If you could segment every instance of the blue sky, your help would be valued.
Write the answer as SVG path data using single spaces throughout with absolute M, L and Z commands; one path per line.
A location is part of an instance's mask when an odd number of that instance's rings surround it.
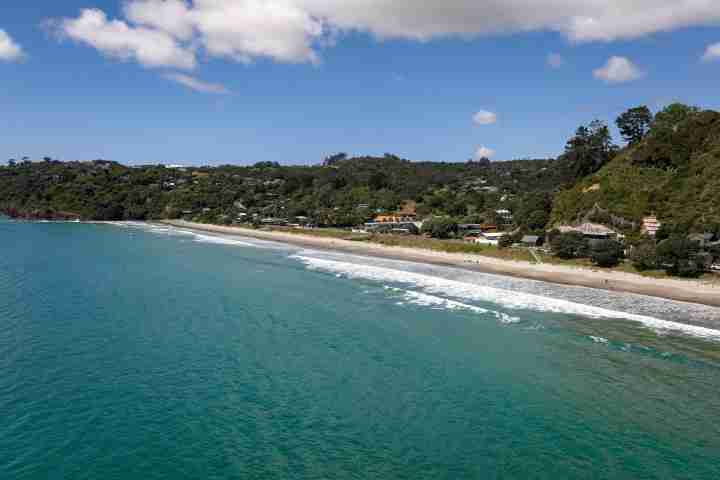
M 668 16 L 658 10 L 665 0 L 651 0 L 658 9 L 657 24 L 651 7 L 615 17 L 620 0 L 607 0 L 607 10 L 578 11 L 569 0 L 449 0 L 439 1 L 426 16 L 402 9 L 403 0 L 337 0 L 197 0 L 193 3 L 171 0 L 176 10 L 166 12 L 163 0 L 131 0 L 139 8 L 131 14 L 127 3 L 110 0 L 4 1 L 0 9 L 0 44 L 1 158 L 50 156 L 64 160 L 104 158 L 127 163 L 244 164 L 267 160 L 290 164 L 314 164 L 330 153 L 379 154 L 389 152 L 414 160 L 465 161 L 483 147 L 493 151 L 493 160 L 557 156 L 574 128 L 597 117 L 610 122 L 624 109 L 642 103 L 656 109 L 674 100 L 720 109 L 720 10 L 709 1 L 689 13 L 687 6 Z M 553 4 L 560 13 L 526 13 L 521 4 Z M 479 126 L 472 119 L 479 110 L 495 113 L 496 122 Z M 549 65 L 548 55 L 559 56 L 561 65 Z M 684 0 L 667 0 L 667 5 L 680 5 Z M 570 4 L 566 13 L 557 4 Z

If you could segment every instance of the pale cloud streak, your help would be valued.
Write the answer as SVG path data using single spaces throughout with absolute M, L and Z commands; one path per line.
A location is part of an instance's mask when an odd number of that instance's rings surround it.
M 164 78 L 184 86 L 195 91 L 203 93 L 217 94 L 226 95 L 231 93 L 226 87 L 220 84 L 210 83 L 185 74 L 173 73 L 175 74 L 168 74 L 164 75 Z
M 0 29 L 0 61 L 16 61 L 21 59 L 24 55 L 21 46 L 15 42 L 5 30 Z
M 593 71 L 594 77 L 603 81 L 609 84 L 618 84 L 625 83 L 640 79 L 644 76 L 644 72 L 626 57 L 614 56 L 608 60 L 604 66 Z

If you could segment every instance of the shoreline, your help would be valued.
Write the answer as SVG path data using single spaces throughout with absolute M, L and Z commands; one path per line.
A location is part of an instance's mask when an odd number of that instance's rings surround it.
M 549 264 L 533 264 L 528 262 L 505 260 L 471 254 L 450 253 L 404 247 L 394 247 L 373 243 L 368 243 L 298 234 L 196 223 L 179 220 L 163 220 L 156 223 L 193 230 L 265 240 L 318 249 L 345 252 L 353 254 L 458 268 L 478 272 L 535 280 L 563 285 L 586 287 L 609 291 L 631 293 L 677 301 L 720 307 L 720 287 L 696 280 L 656 279 L 625 272 L 594 270 L 583 268 Z

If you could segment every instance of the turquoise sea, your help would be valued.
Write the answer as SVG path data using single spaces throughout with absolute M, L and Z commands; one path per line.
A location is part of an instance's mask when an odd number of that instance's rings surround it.
M 307 250 L 258 241 L 200 234 L 142 224 L 23 223 L 0 219 L 0 479 L 545 479 L 720 479 L 720 309 L 408 263 Z

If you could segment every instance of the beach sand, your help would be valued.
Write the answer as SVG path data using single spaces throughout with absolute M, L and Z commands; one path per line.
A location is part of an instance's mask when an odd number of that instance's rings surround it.
M 696 280 L 672 279 L 656 279 L 623 272 L 548 264 L 534 264 L 527 262 L 505 260 L 471 254 L 448 253 L 407 247 L 393 247 L 367 242 L 356 242 L 345 240 L 290 233 L 194 223 L 180 220 L 167 220 L 160 223 L 182 228 L 214 233 L 273 241 L 311 248 L 346 252 L 354 254 L 461 268 L 475 271 L 537 280 L 560 284 L 588 287 L 613 291 L 627 292 L 687 302 L 716 306 L 720 306 L 720 286 Z

